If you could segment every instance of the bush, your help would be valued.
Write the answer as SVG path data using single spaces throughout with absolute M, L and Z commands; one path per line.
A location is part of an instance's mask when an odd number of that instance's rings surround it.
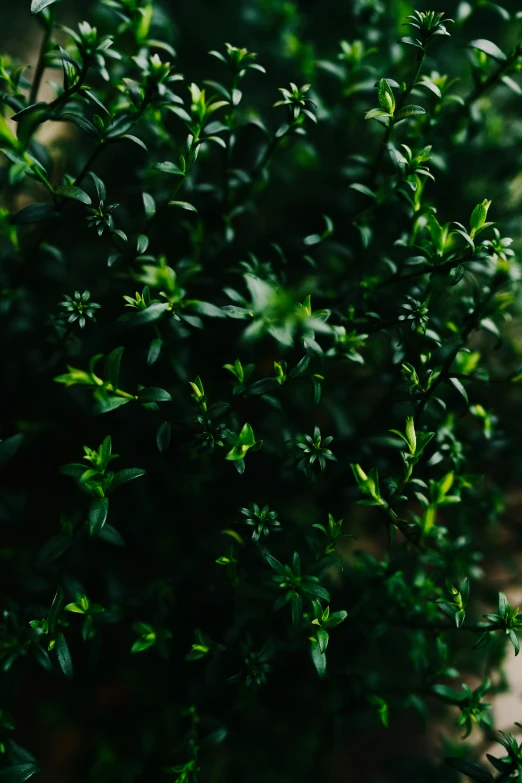
M 0 497 L 4 591 L 0 635 L 0 780 L 20 783 L 38 772 L 48 781 L 308 781 L 317 780 L 398 781 L 508 781 L 522 772 L 522 751 L 512 735 L 503 733 L 504 758 L 485 761 L 462 738 L 493 735 L 489 697 L 505 689 L 503 655 L 518 655 L 520 619 L 504 593 L 519 565 L 515 489 L 522 475 L 518 439 L 521 345 L 516 332 L 516 285 L 521 274 L 509 234 L 519 241 L 520 185 L 512 152 L 522 140 L 520 11 L 486 2 L 457 3 L 455 19 L 402 2 L 294 3 L 275 0 L 183 4 L 174 12 L 146 0 L 101 0 L 80 23 L 74 3 L 31 0 L 39 58 L 30 72 L 14 47 L 1 63 L 1 304 L 4 365 L 2 463 L 6 489 Z

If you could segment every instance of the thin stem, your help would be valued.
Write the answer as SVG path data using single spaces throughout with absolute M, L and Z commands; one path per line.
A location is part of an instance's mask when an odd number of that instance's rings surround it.
M 272 156 L 281 140 L 287 135 L 288 131 L 277 138 L 275 134 L 267 146 L 263 155 L 258 163 L 255 167 L 252 173 L 252 186 L 255 184 Z
M 166 200 L 147 221 L 144 229 L 144 233 L 148 234 L 152 226 L 160 215 L 162 214 L 179 190 L 189 173 L 195 160 L 199 137 L 201 132 L 201 128 L 199 128 L 194 134 L 187 159 L 184 176 L 180 178 Z
M 437 274 L 441 274 L 456 267 L 464 261 L 464 256 L 459 256 L 459 257 L 435 267 L 428 265 L 424 265 L 412 272 L 405 275 L 395 275 L 376 284 L 374 288 L 381 288 L 389 285 L 411 280 L 429 273 Z
M 49 18 L 46 24 L 39 52 L 34 79 L 32 83 L 29 98 L 29 104 L 31 105 L 36 102 L 41 81 L 45 68 L 45 58 L 54 26 L 54 8 L 49 8 Z
M 416 548 L 420 550 L 424 550 L 424 544 L 420 541 L 418 536 L 414 532 L 404 525 L 404 521 L 400 519 L 393 509 L 387 503 L 383 502 L 378 507 L 382 514 L 384 515 L 389 526 L 393 525 L 401 532 L 408 542 Z
M 96 146 L 81 171 L 77 176 L 74 181 L 75 186 L 79 185 L 91 169 L 96 159 L 101 152 L 110 142 L 103 142 Z
M 370 173 L 370 179 L 373 183 L 376 177 L 380 167 L 392 133 L 395 124 L 393 116 L 389 120 L 388 125 L 382 139 Z M 419 58 L 418 65 L 414 77 L 404 92 L 401 93 L 397 101 L 395 111 L 398 111 L 403 106 L 404 102 L 414 88 L 420 75 L 426 55 L 426 51 L 423 51 Z
M 511 67 L 522 54 L 522 42 L 518 42 L 512 54 L 494 71 L 490 75 L 485 81 L 477 83 L 474 89 L 465 101 L 465 105 L 461 108 L 468 108 L 480 97 L 488 90 L 500 81 L 505 72 Z
M 160 205 L 153 215 L 147 220 L 144 230 L 144 234 L 148 234 L 159 216 L 159 215 L 163 213 L 169 204 L 177 193 L 181 187 L 183 182 L 187 174 L 185 174 L 185 176 L 180 178 L 164 203 Z M 188 174 L 188 164 L 187 166 L 187 172 Z
M 400 183 L 399 181 L 387 194 L 385 194 L 381 200 L 375 200 L 373 204 L 356 214 L 352 219 L 352 225 L 357 226 L 360 221 L 379 210 L 383 206 L 387 204 L 395 194 Z
M 89 68 L 89 62 L 87 57 L 83 62 L 81 70 L 77 81 L 58 96 L 50 103 L 48 104 L 48 108 L 52 110 L 57 108 L 75 94 L 81 90 Z
M 231 109 L 225 118 L 228 129 L 225 141 L 226 147 L 224 155 L 223 186 L 223 209 L 225 213 L 227 212 L 230 195 L 229 168 L 231 160 L 231 150 L 230 139 L 232 131 L 235 111 L 235 106 L 233 102 L 234 98 L 234 93 L 238 86 L 239 80 L 239 75 L 237 72 L 234 76 L 232 87 L 231 89 L 232 101 Z
M 466 344 L 468 338 L 471 333 L 476 327 L 479 316 L 481 312 L 493 294 L 492 289 L 488 294 L 467 317 L 467 322 L 464 328 L 460 342 L 457 345 L 450 353 L 444 362 L 438 376 L 425 393 L 422 400 L 418 404 L 416 412 L 416 420 L 418 421 L 424 412 L 429 401 L 437 387 L 445 380 L 449 378 L 451 367 L 458 353 Z

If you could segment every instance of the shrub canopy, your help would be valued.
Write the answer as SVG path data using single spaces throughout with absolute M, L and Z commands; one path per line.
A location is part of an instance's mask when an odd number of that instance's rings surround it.
M 492 711 L 490 697 L 506 688 L 501 661 L 518 653 L 521 621 L 505 595 L 519 564 L 515 507 L 522 466 L 519 450 L 521 357 L 516 298 L 519 269 L 522 16 L 515 3 L 453 2 L 452 14 L 414 9 L 409 2 L 296 3 L 279 0 L 173 4 L 140 0 L 105 0 L 89 3 L 26 0 L 23 15 L 38 50 L 33 69 L 11 40 L 0 63 L 0 240 L 4 374 L 0 454 L 4 487 L 0 497 L 2 596 L 0 635 L 0 781 L 19 783 L 38 773 L 42 781 L 279 782 L 352 779 L 377 783 L 513 780 L 522 772 L 522 752 L 511 733 L 500 734 L 502 749 L 485 761 L 472 749 L 475 739 L 496 737 Z

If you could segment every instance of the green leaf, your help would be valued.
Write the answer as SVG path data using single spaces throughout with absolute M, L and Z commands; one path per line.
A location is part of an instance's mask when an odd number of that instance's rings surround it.
M 303 376 L 309 366 L 310 362 L 310 356 L 307 355 L 302 358 L 294 368 L 289 372 L 288 377 L 292 378 Z
M 321 653 L 325 652 L 328 644 L 329 638 L 327 631 L 320 627 L 317 632 L 317 638 L 319 646 Z
M 469 400 L 467 392 L 465 388 L 459 379 L 452 377 L 451 376 L 448 380 L 464 399 L 467 405 L 469 404 Z
M 18 764 L 0 769 L 0 783 L 23 783 L 39 771 L 39 767 L 36 763 L 30 762 Z M 52 3 L 55 0 L 51 0 Z
M 104 182 L 95 174 L 91 171 L 89 175 L 92 179 L 95 186 L 96 191 L 97 195 L 99 201 L 105 201 L 107 196 L 106 195 L 106 190 Z
M 324 677 L 326 673 L 326 657 L 325 653 L 320 651 L 319 643 L 314 640 L 311 642 L 311 646 L 310 650 L 313 663 L 320 678 Z
M 197 213 L 197 209 L 191 204 L 187 202 L 181 201 L 169 201 L 168 204 L 170 206 L 174 206 L 190 211 Z
M 50 633 L 54 633 L 56 629 L 60 615 L 64 605 L 64 594 L 63 589 L 59 587 L 55 595 L 48 614 L 47 619 Z
M 147 387 L 139 391 L 137 395 L 139 402 L 144 403 L 171 401 L 172 399 L 171 395 L 164 389 L 156 387 Z
M 247 390 L 247 394 L 252 395 L 257 395 L 264 394 L 279 388 L 281 384 L 278 378 L 266 378 L 258 381 L 251 385 Z
M 151 639 L 138 639 L 133 645 L 131 649 L 131 653 L 137 653 L 148 649 L 153 646 L 156 642 L 156 638 Z
M 152 366 L 156 362 L 159 357 L 163 343 L 162 337 L 156 338 L 150 343 L 147 356 L 147 365 Z
M 480 327 L 486 331 L 490 333 L 496 337 L 498 341 L 500 341 L 501 335 L 499 329 L 492 319 L 488 318 L 483 318 L 480 322 Z
M 131 399 L 127 397 L 115 396 L 111 397 L 103 396 L 96 401 L 95 412 L 98 414 L 108 413 L 129 403 Z
M 255 442 L 255 438 L 253 428 L 249 423 L 245 423 L 239 435 L 238 442 L 240 445 L 249 447 L 253 446 Z
M 13 121 L 18 122 L 24 118 L 34 113 L 38 119 L 43 119 L 47 112 L 48 104 L 44 102 L 38 102 L 26 107 L 14 115 L 10 119 Z
M 460 691 L 456 691 L 449 687 L 441 684 L 437 684 L 432 687 L 432 691 L 438 695 L 445 700 L 451 703 L 459 703 L 467 698 L 466 694 L 464 690 Z
M 67 678 L 71 679 L 73 675 L 73 667 L 69 649 L 67 642 L 63 633 L 59 633 L 56 643 L 56 650 L 58 661 L 62 670 Z
M 159 427 L 156 436 L 156 441 L 158 449 L 161 453 L 165 452 L 168 448 L 170 443 L 171 437 L 171 426 L 170 422 L 164 421 Z
M 458 264 L 452 271 L 451 281 L 450 282 L 450 286 L 454 286 L 458 284 L 463 278 L 465 273 L 465 269 L 462 264 Z
M 455 758 L 446 758 L 445 761 L 450 766 L 478 783 L 493 783 L 494 778 L 490 773 L 477 764 L 463 759 Z
M 365 115 L 365 120 L 381 117 L 390 117 L 393 115 L 381 109 L 372 109 L 368 111 Z
M 119 346 L 107 355 L 104 365 L 104 379 L 112 385 L 114 389 L 118 388 L 120 366 L 122 355 L 124 351 L 124 346 Z
M 37 14 L 50 5 L 54 4 L 57 0 L 31 0 L 31 14 Z
M 504 617 L 510 610 L 510 606 L 508 600 L 506 596 L 503 592 L 498 592 L 498 612 L 500 617 Z
M 227 305 L 222 307 L 223 312 L 231 318 L 245 320 L 253 318 L 254 314 L 250 311 L 245 308 L 243 308 L 231 305 Z
M 373 199 L 376 199 L 376 194 L 370 188 L 363 184 L 359 183 L 352 183 L 349 187 L 368 196 Z
M 303 600 L 300 594 L 295 593 L 292 597 L 291 603 L 291 607 L 292 623 L 295 628 L 299 628 L 302 622 L 303 612 Z
M 84 204 L 89 205 L 92 203 L 91 197 L 81 188 L 73 185 L 63 185 L 55 189 L 55 194 L 62 197 L 79 201 Z
M 475 231 L 483 225 L 486 219 L 488 210 L 485 203 L 480 203 L 473 209 L 470 220 L 470 228 Z
M 110 489 L 112 491 L 120 486 L 133 480 L 140 477 L 144 476 L 147 472 L 143 469 L 135 468 L 127 468 L 119 471 L 115 473 Z
M 385 112 L 394 113 L 395 109 L 395 99 L 391 88 L 385 78 L 381 78 L 379 82 L 378 91 L 378 98 L 381 109 Z
M 125 139 L 126 139 L 131 141 L 142 148 L 143 149 L 148 153 L 149 152 L 147 147 L 144 142 L 137 137 L 133 135 L 129 134 L 125 134 L 120 138 Z
M 88 519 L 89 525 L 90 535 L 93 536 L 99 535 L 107 519 L 109 504 L 109 499 L 106 497 L 98 497 L 93 500 L 90 507 Z
M 512 644 L 515 652 L 515 656 L 517 656 L 518 655 L 520 651 L 520 647 L 518 637 L 515 631 L 511 629 L 508 634 L 510 641 Z
M 18 434 L 0 441 L 0 468 L 10 460 L 11 460 L 20 446 L 23 440 L 23 434 Z
M 487 631 L 486 631 L 479 637 L 478 641 L 474 644 L 472 649 L 479 649 L 486 646 L 490 643 L 491 639 L 491 634 Z
M 146 218 L 149 220 L 155 215 L 156 211 L 156 207 L 154 198 L 149 193 L 143 192 L 142 195 Z
M 472 41 L 468 45 L 469 47 L 477 49 L 483 52 L 497 61 L 505 61 L 507 58 L 503 51 L 494 43 L 485 39 L 477 39 Z
M 106 523 L 101 531 L 99 535 L 100 539 L 101 539 L 114 546 L 121 547 L 125 547 L 126 545 L 124 540 L 119 531 L 110 524 Z
M 399 38 L 398 43 L 402 43 L 406 45 L 410 45 L 420 49 L 420 50 L 424 51 L 424 47 L 420 41 L 409 36 L 404 36 L 404 37 Z
M 56 216 L 58 213 L 53 204 L 46 202 L 35 202 L 24 207 L 18 212 L 11 216 L 11 223 L 15 225 L 20 225 L 41 222 Z
M 177 175 L 181 176 L 185 176 L 184 172 L 175 164 L 166 160 L 165 162 L 159 162 L 153 165 L 151 169 L 160 171 L 164 173 Z
M 286 574 L 285 567 L 275 558 L 269 554 L 265 554 L 265 558 L 269 564 L 277 574 L 282 575 Z
M 226 314 L 224 313 L 222 308 L 215 305 L 211 303 L 202 301 L 198 301 L 193 305 L 193 309 L 197 312 L 204 315 L 211 317 L 225 318 Z
M 504 74 L 501 78 L 502 82 L 517 95 L 522 95 L 522 87 L 510 77 Z
M 150 305 L 146 308 L 134 314 L 132 314 L 128 320 L 131 325 L 136 326 L 153 322 L 159 319 L 169 309 L 170 305 L 167 303 L 156 303 Z
M 416 105 L 406 105 L 401 108 L 395 115 L 394 119 L 395 123 L 413 116 L 421 115 L 427 113 L 423 107 Z
M 60 116 L 60 120 L 68 121 L 74 124 L 82 130 L 94 140 L 99 141 L 99 133 L 95 126 L 88 120 L 84 117 L 80 115 L 69 113 L 65 113 Z
M 72 546 L 73 540 L 72 536 L 57 535 L 50 538 L 41 548 L 37 556 L 37 564 L 41 567 L 45 567 L 58 558 L 68 550 Z

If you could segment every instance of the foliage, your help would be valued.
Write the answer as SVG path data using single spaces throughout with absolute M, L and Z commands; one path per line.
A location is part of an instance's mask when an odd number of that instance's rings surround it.
M 522 474 L 519 439 L 522 346 L 517 336 L 520 227 L 522 16 L 515 3 L 454 2 L 451 16 L 398 1 L 307 4 L 280 0 L 170 4 L 155 0 L 99 0 L 80 9 L 73 1 L 24 0 L 22 13 L 39 48 L 34 69 L 12 40 L 0 62 L 0 283 L 4 373 L 0 462 L 6 486 L 0 495 L 2 610 L 0 629 L 0 781 L 78 781 L 279 782 L 352 779 L 382 781 L 510 781 L 522 774 L 522 747 L 514 735 L 501 731 L 505 756 L 482 761 L 464 740 L 494 730 L 492 699 L 506 686 L 501 667 L 505 655 L 518 655 L 522 619 L 507 599 L 521 541 L 512 509 Z M 437 720 L 448 728 L 434 756 L 424 739 Z

